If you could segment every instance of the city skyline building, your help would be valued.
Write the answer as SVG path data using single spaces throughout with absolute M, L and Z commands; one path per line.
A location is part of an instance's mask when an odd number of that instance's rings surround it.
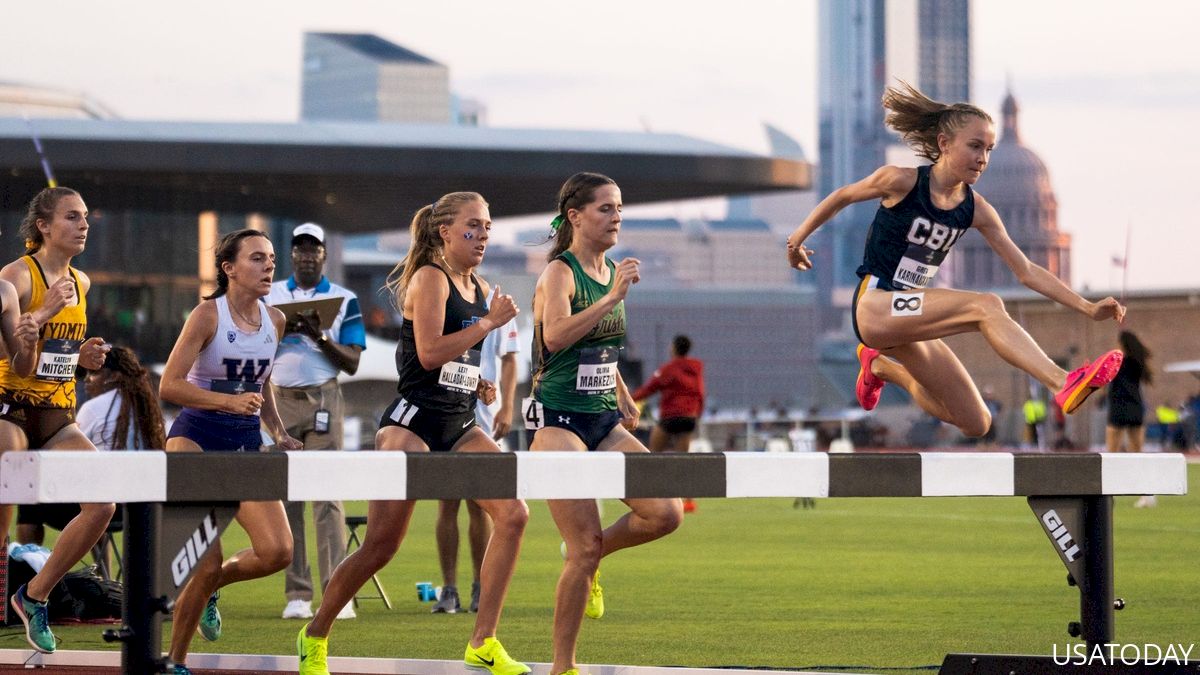
M 448 66 L 373 34 L 353 33 L 306 32 L 304 36 L 301 87 L 301 119 L 315 121 L 356 121 L 477 125 L 486 116 L 482 102 L 459 98 L 451 92 Z
M 1034 151 L 1024 144 L 1019 131 L 1019 104 L 1010 89 L 1002 104 L 1002 129 L 986 170 L 975 186 L 997 211 L 1005 225 L 1010 237 L 1031 261 L 1045 268 L 1067 284 L 1071 284 L 1071 234 L 1058 230 L 1057 201 L 1046 165 Z M 1017 288 L 1022 286 L 1003 261 L 977 232 L 971 231 L 958 242 L 953 256 L 956 260 L 956 281 L 962 288 L 979 289 Z
M 885 88 L 903 79 L 938 100 L 963 101 L 970 99 L 970 1 L 966 0 L 822 0 L 819 6 L 819 82 L 818 91 L 819 157 L 818 198 L 822 198 L 840 186 L 862 179 L 885 163 L 916 165 L 917 159 L 885 125 L 880 101 Z M 823 325 L 835 322 L 849 305 L 850 292 L 876 204 L 865 202 L 849 206 L 825 226 L 812 241 L 812 247 L 825 252 L 817 269 L 818 305 L 826 309 Z

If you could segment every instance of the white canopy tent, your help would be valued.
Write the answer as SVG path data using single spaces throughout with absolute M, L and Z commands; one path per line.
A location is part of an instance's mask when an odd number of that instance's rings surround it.
M 1194 360 L 1192 361 L 1182 361 L 1169 363 L 1165 365 L 1164 372 L 1174 373 L 1176 372 L 1187 373 L 1189 372 L 1200 378 L 1200 360 Z

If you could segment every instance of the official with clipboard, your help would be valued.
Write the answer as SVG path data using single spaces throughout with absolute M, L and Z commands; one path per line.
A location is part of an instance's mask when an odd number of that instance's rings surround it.
M 277 407 L 289 434 L 303 441 L 305 450 L 334 450 L 342 448 L 344 404 L 337 378 L 338 372 L 356 373 L 361 352 L 365 347 L 365 331 L 357 297 L 353 292 L 328 280 L 323 274 L 326 260 L 325 232 L 318 224 L 306 223 L 294 228 L 291 249 L 293 274 L 288 279 L 274 283 L 267 302 L 284 312 L 288 326 L 276 355 L 272 377 Z M 293 537 L 293 560 L 286 573 L 284 618 L 306 619 L 312 617 L 313 583 L 306 550 L 303 502 L 286 502 L 285 506 Z M 313 511 L 317 540 L 319 578 L 323 588 L 346 552 L 344 513 L 341 502 L 313 502 Z M 354 618 L 353 604 L 348 604 L 337 618 Z

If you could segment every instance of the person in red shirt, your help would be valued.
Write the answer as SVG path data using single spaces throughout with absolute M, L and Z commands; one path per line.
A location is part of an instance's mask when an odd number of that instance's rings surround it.
M 633 398 L 640 402 L 656 393 L 660 393 L 658 422 L 652 430 L 649 445 L 651 452 L 673 451 L 687 452 L 703 409 L 704 399 L 703 362 L 687 356 L 691 348 L 691 341 L 686 335 L 676 335 L 672 343 L 672 359 L 654 372 L 650 379 L 632 393 Z
M 672 342 L 672 359 L 654 372 L 650 379 L 632 393 L 633 398 L 640 402 L 656 393 L 660 394 L 658 422 L 652 429 L 648 448 L 652 452 L 687 452 L 704 405 L 703 362 L 687 356 L 692 346 L 691 340 L 686 335 L 676 335 Z M 684 502 L 685 511 L 691 512 L 696 508 L 693 501 L 689 499 Z

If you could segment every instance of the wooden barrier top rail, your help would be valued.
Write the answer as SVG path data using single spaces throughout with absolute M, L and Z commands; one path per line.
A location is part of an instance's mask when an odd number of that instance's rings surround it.
M 522 498 L 527 499 L 677 497 L 850 497 L 1182 495 L 1187 493 L 1186 460 L 1178 454 L 873 453 L 869 454 L 779 453 L 645 454 L 562 452 L 528 452 L 485 454 L 324 451 L 244 453 L 206 453 L 38 451 L 5 453 L 0 459 L 0 502 L 11 504 L 99 502 L 218 502 L 277 499 L 298 501 L 370 499 Z

